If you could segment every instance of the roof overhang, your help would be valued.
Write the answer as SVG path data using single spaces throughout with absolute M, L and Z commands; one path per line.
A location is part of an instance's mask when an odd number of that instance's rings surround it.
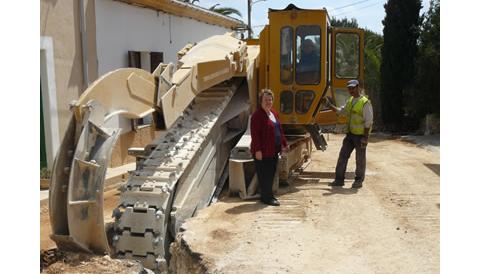
M 175 15 L 194 19 L 210 24 L 222 26 L 230 29 L 245 28 L 245 24 L 240 20 L 229 17 L 209 10 L 204 8 L 186 3 L 182 1 L 174 0 L 113 0 L 116 1 L 123 2 L 137 6 L 151 9 L 168 13 Z

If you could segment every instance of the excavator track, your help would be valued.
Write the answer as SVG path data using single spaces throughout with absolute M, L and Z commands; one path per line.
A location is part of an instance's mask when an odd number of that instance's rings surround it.
M 145 158 L 137 163 L 137 169 L 131 172 L 128 180 L 122 191 L 119 206 L 112 212 L 115 219 L 115 232 L 112 243 L 117 256 L 141 261 L 145 267 L 161 272 L 167 271 L 168 249 L 171 241 L 185 219 L 195 215 L 197 210 L 208 205 L 215 190 L 216 183 L 225 167 L 230 147 L 223 149 L 221 146 L 242 132 L 229 130 L 226 124 L 235 120 L 242 111 L 248 112 L 248 103 L 243 104 L 244 108 L 239 107 L 238 100 L 248 100 L 248 93 L 236 94 L 237 99 L 232 100 L 238 85 L 238 82 L 229 86 L 216 86 L 201 93 L 169 130 L 160 135 L 152 144 L 146 146 Z M 228 109 L 228 104 L 233 101 L 236 107 Z M 220 155 L 225 153 L 226 157 Z
M 78 100 L 71 102 L 72 118 L 63 140 L 54 164 L 49 202 L 52 238 L 61 250 L 83 251 L 99 254 L 110 254 L 139 260 L 147 267 L 158 272 L 166 272 L 169 244 L 187 218 L 194 216 L 198 210 L 208 205 L 226 178 L 226 168 L 231 150 L 247 128 L 249 113 L 254 102 L 249 100 L 256 97 L 259 57 L 259 46 L 250 46 L 228 33 L 223 35 L 216 35 L 194 44 L 187 45 L 179 52 L 177 64 L 160 64 L 153 73 L 135 68 L 121 68 L 103 75 L 88 87 Z M 126 129 L 124 122 L 145 117 L 152 114 L 157 136 L 155 140 L 143 148 L 128 148 L 128 154 L 137 156 L 137 167 L 131 174 L 122 191 L 119 204 L 112 214 L 115 219 L 113 231 L 106 231 L 103 215 L 103 195 L 106 171 L 114 148 L 122 130 Z

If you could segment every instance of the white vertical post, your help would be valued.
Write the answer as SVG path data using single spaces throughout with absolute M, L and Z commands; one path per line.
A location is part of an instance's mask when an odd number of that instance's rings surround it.
M 55 70 L 54 53 L 53 42 L 51 37 L 42 36 L 40 42 L 41 71 L 40 71 L 43 107 L 45 131 L 45 136 L 47 160 L 47 165 L 51 170 L 56 153 L 60 145 L 59 126 L 57 99 L 55 77 Z

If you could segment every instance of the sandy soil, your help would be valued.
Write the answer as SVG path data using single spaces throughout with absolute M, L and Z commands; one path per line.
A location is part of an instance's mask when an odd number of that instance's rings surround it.
M 440 177 L 439 141 L 417 137 L 424 141 L 417 145 L 414 138 L 397 138 L 381 135 L 372 138 L 367 151 L 367 174 L 363 189 L 357 190 L 350 189 L 355 165 L 353 153 L 348 166 L 346 187 L 333 189 L 326 184 L 334 179 L 334 169 L 343 136 L 329 134 L 329 147 L 326 152 L 314 152 L 312 162 L 291 187 L 280 189 L 278 196 L 281 207 L 266 206 L 256 201 L 242 201 L 238 198 L 227 198 L 201 211 L 197 217 L 189 220 L 183 227 L 187 230 L 178 238 L 183 250 L 176 259 L 176 264 L 180 265 L 186 261 L 193 262 L 191 269 L 187 266 L 177 267 L 179 273 L 192 272 L 197 268 L 216 273 L 250 273 L 440 273 L 439 258 Z M 185 258 L 185 254 L 190 254 L 192 258 Z

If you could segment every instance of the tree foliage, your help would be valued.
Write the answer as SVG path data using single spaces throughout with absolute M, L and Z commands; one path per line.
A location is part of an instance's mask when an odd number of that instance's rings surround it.
M 354 28 L 358 28 L 358 23 L 356 19 L 354 18 L 350 19 L 346 18 L 338 19 L 334 17 L 332 17 L 332 19 L 330 21 L 331 25 L 335 27 L 339 27 Z
M 229 16 L 233 14 L 237 15 L 240 17 L 243 15 L 237 9 L 229 7 L 216 7 L 220 4 L 217 4 L 209 8 L 209 10 L 219 13 L 223 15 Z
M 381 118 L 382 117 L 381 112 L 380 87 L 380 83 L 381 49 L 383 45 L 383 37 L 380 35 L 367 29 L 365 32 L 364 60 L 365 69 L 364 67 L 365 75 L 364 73 L 365 81 L 365 90 L 370 96 L 372 103 L 374 114 L 374 124 L 376 129 L 383 127 L 383 122 Z
M 407 89 L 413 85 L 415 73 L 415 60 L 418 48 L 417 41 L 419 36 L 421 19 L 419 15 L 421 4 L 420 0 L 389 0 L 384 6 L 386 12 L 386 16 L 382 22 L 384 26 L 383 33 L 384 42 L 381 52 L 382 55 L 380 71 L 381 79 L 381 89 L 382 117 L 386 126 L 391 129 L 400 129 L 405 125 L 404 121 L 404 111 L 405 97 Z
M 424 20 L 421 29 L 421 33 L 419 39 L 419 49 L 416 67 L 415 83 L 409 94 L 407 109 L 412 115 L 418 119 L 422 119 L 426 114 L 436 114 L 438 117 L 440 113 L 440 4 L 439 0 L 431 0 L 429 9 L 424 16 Z
M 242 17 L 241 12 L 238 10 L 234 8 L 228 7 L 216 7 L 220 5 L 221 4 L 215 4 L 208 9 L 211 11 L 213 11 L 226 16 L 237 15 L 240 17 Z M 184 2 L 190 4 L 195 4 L 195 2 L 200 2 L 200 0 L 181 0 Z

